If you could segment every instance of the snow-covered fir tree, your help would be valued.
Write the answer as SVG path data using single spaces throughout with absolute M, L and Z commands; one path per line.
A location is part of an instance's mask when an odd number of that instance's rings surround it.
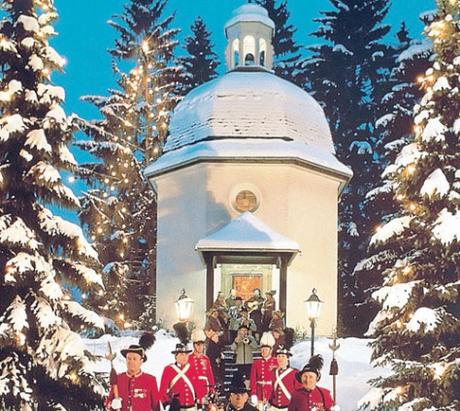
M 178 44 L 176 37 L 180 30 L 176 28 L 169 28 L 174 18 L 174 14 L 163 16 L 168 0 L 129 0 L 128 4 L 124 6 L 124 13 L 117 16 L 117 20 L 110 20 L 109 24 L 118 31 L 119 37 L 116 41 L 115 48 L 110 51 L 114 59 L 127 61 L 128 65 L 134 66 L 129 73 L 132 78 L 132 98 L 137 99 L 138 103 L 137 109 L 140 114 L 136 127 L 144 149 L 144 157 L 147 162 L 157 158 L 161 153 L 168 133 L 169 115 L 177 103 L 180 97 L 179 93 L 182 74 L 181 66 L 176 64 L 174 55 L 175 49 Z
M 213 50 L 213 46 L 210 39 L 210 33 L 202 19 L 197 17 L 191 27 L 192 35 L 186 37 L 185 42 L 185 49 L 189 55 L 179 58 L 179 62 L 184 68 L 184 76 L 182 80 L 183 86 L 183 94 L 187 93 L 194 88 L 218 76 L 216 69 L 219 64 L 217 55 Z
M 154 292 L 151 284 L 154 277 L 155 224 L 156 202 L 154 194 L 141 172 L 142 163 L 136 156 L 140 151 L 139 142 L 135 140 L 137 119 L 139 114 L 136 110 L 136 101 L 128 97 L 124 91 L 113 91 L 108 98 L 87 97 L 86 99 L 94 103 L 103 115 L 105 119 L 90 122 L 80 121 L 81 128 L 91 140 L 79 141 L 77 145 L 99 160 L 81 166 L 80 175 L 86 182 L 89 188 L 82 196 L 82 209 L 79 215 L 81 222 L 92 240 L 103 265 L 104 281 L 106 291 L 103 296 L 96 295 L 89 300 L 90 304 L 115 321 L 120 327 L 129 326 L 145 311 L 144 305 L 147 301 L 147 296 Z M 129 79 L 121 74 L 120 87 L 128 87 Z
M 301 85 L 303 80 L 302 72 L 299 68 L 300 60 L 300 47 L 295 42 L 294 37 L 296 30 L 294 26 L 288 22 L 290 14 L 288 8 L 287 0 L 282 0 L 278 6 L 276 0 L 256 0 L 256 3 L 260 5 L 266 9 L 270 18 L 275 24 L 275 32 L 272 41 L 274 52 L 274 67 L 275 73 L 279 76 L 296 84 Z
M 377 108 L 380 116 L 375 125 L 375 134 L 379 137 L 376 142 L 375 148 L 381 160 L 379 172 L 383 172 L 387 165 L 394 161 L 401 148 L 411 138 L 413 106 L 422 98 L 423 92 L 418 81 L 420 77 L 430 66 L 431 46 L 429 41 L 412 40 L 403 23 L 397 34 L 399 43 L 394 52 L 395 66 L 386 84 L 382 84 L 380 88 L 386 91 L 383 95 Z M 354 274 L 357 280 L 357 316 L 360 320 L 361 328 L 358 329 L 359 333 L 364 333 L 378 309 L 373 301 L 369 298 L 373 291 L 382 284 L 381 271 L 395 262 L 397 255 L 386 250 L 380 254 L 370 256 L 365 258 L 356 265 Z M 381 184 L 367 193 L 365 203 L 367 212 L 375 215 L 373 220 L 377 220 L 381 215 L 384 223 L 391 219 L 398 208 L 398 203 L 394 200 L 393 183 L 390 179 L 384 178 Z
M 328 118 L 338 158 L 353 169 L 354 176 L 342 195 L 339 214 L 339 303 L 342 316 L 339 320 L 341 332 L 356 333 L 356 326 L 359 322 L 356 310 L 356 280 L 353 274 L 354 267 L 364 256 L 371 231 L 376 223 L 370 219 L 364 204 L 366 193 L 376 186 L 378 179 L 378 157 L 375 151 L 376 139 L 374 132 L 376 102 L 374 95 L 390 69 L 387 65 L 389 49 L 381 40 L 389 31 L 389 26 L 382 23 L 388 11 L 389 3 L 385 0 L 331 0 L 332 10 L 320 12 L 323 16 L 314 20 L 321 25 L 312 35 L 322 40 L 321 44 L 308 47 L 312 54 L 303 64 L 305 86 L 322 105 Z
M 91 141 L 82 141 L 78 144 L 99 159 L 95 162 L 83 165 L 82 174 L 91 188 L 84 196 L 83 209 L 79 216 L 94 242 L 104 266 L 108 295 L 98 301 L 91 301 L 107 312 L 117 312 L 115 319 L 119 324 L 150 327 L 156 319 L 152 316 L 143 316 L 139 322 L 142 313 L 154 313 L 155 279 L 156 215 L 156 201 L 154 193 L 142 173 L 142 169 L 161 153 L 167 134 L 170 112 L 178 101 L 180 69 L 174 62 L 175 37 L 179 30 L 168 28 L 174 19 L 172 15 L 163 18 L 163 12 L 167 2 L 163 0 L 154 1 L 132 0 L 125 8 L 123 15 L 117 17 L 122 23 L 109 22 L 121 35 L 111 53 L 114 57 L 114 71 L 118 78 L 118 90 L 111 90 L 109 98 L 93 97 L 84 98 L 97 106 L 105 119 L 98 121 L 82 122 L 82 127 Z M 118 68 L 122 59 L 135 65 L 127 74 Z
M 383 287 L 373 293 L 373 297 L 382 307 L 368 328 L 368 335 L 376 339 L 371 344 L 373 351 L 372 358 L 375 365 L 391 366 L 392 374 L 373 380 L 373 388 L 360 402 L 362 407 L 368 406 L 372 410 L 392 409 L 405 410 L 458 410 L 460 406 L 458 394 L 460 387 L 460 316 L 459 312 L 460 270 L 460 75 L 460 2 L 456 0 L 437 0 L 437 18 L 426 28 L 426 35 L 433 41 L 434 61 L 421 80 L 425 93 L 420 103 L 414 109 L 413 139 L 402 147 L 394 162 L 387 167 L 385 173 L 394 185 L 395 198 L 400 204 L 399 214 L 393 217 L 372 237 L 371 248 L 375 255 L 386 251 L 397 255 L 397 260 L 381 273 L 384 278 Z
M 0 24 L 0 59 L 2 63 L 0 81 L 0 271 L 0 410 L 89 410 L 98 405 L 103 391 L 90 367 L 90 359 L 79 332 L 87 328 L 105 328 L 102 319 L 73 299 L 69 289 L 75 287 L 86 293 L 103 292 L 101 276 L 95 271 L 99 266 L 97 253 L 87 241 L 79 227 L 52 212 L 48 205 L 77 210 L 80 206 L 79 200 L 64 182 L 63 173 L 72 173 L 77 164 L 68 148 L 73 132 L 71 118 L 67 117 L 62 107 L 65 95 L 64 90 L 51 82 L 52 71 L 63 69 L 64 60 L 48 43 L 48 39 L 55 34 L 53 22 L 58 16 L 52 0 L 13 0 L 2 3 L 3 19 Z

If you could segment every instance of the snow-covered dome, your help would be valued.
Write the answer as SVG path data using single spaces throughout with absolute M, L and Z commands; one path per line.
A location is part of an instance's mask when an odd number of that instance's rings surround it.
M 232 161 L 236 160 L 261 161 L 294 161 L 350 178 L 351 170 L 337 160 L 329 127 L 321 106 L 306 92 L 292 83 L 277 76 L 271 71 L 273 54 L 272 40 L 274 25 L 266 10 L 258 5 L 247 4 L 238 8 L 224 27 L 228 41 L 226 56 L 229 72 L 192 90 L 176 107 L 170 119 L 169 132 L 162 156 L 147 167 L 145 174 L 150 177 L 201 161 Z
M 275 26 L 274 22 L 269 18 L 268 13 L 266 9 L 258 5 L 254 4 L 245 4 L 234 10 L 232 18 L 225 23 L 225 32 L 233 25 L 243 21 L 250 22 L 258 22 L 266 25 L 274 30 Z
M 233 138 L 280 139 L 279 145 L 286 141 L 296 141 L 330 153 L 334 152 L 330 130 L 321 106 L 304 90 L 264 69 L 253 67 L 240 67 L 191 91 L 177 106 L 172 116 L 170 124 L 170 133 L 165 146 L 165 153 L 200 141 L 219 140 Z

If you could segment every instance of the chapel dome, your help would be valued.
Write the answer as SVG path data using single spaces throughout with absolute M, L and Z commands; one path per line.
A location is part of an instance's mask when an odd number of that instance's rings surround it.
M 170 122 L 170 134 L 163 149 L 165 153 L 200 142 L 231 139 L 272 139 L 280 144 L 287 142 L 303 143 L 316 150 L 334 153 L 334 147 L 329 127 L 322 108 L 308 93 L 295 85 L 275 75 L 271 71 L 259 66 L 242 66 L 194 89 L 176 106 Z

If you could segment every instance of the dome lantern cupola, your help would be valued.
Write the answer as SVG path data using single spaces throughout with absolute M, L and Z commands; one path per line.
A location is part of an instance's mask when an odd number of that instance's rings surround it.
M 229 70 L 244 66 L 259 66 L 271 70 L 273 62 L 273 53 L 272 38 L 274 34 L 275 26 L 273 21 L 269 18 L 268 13 L 263 7 L 255 4 L 246 4 L 233 11 L 233 17 L 225 24 L 225 34 L 228 41 L 226 52 L 226 60 Z

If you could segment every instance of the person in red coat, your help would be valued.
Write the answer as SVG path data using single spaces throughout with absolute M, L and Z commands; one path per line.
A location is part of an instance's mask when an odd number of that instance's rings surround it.
M 197 398 L 196 394 L 197 380 L 196 372 L 189 362 L 189 354 L 191 351 L 184 344 L 178 343 L 175 350 L 171 352 L 175 355 L 175 363 L 169 365 L 165 367 L 162 374 L 159 393 L 163 404 L 169 403 L 170 409 L 179 410 L 196 410 L 196 402 Z
M 291 401 L 288 408 L 288 411 L 332 411 L 335 407 L 329 391 L 327 389 L 317 386 L 317 383 L 320 379 L 321 375 L 320 371 L 324 362 L 320 355 L 315 356 L 311 357 L 308 363 L 301 371 L 296 374 L 296 379 L 302 384 L 302 388 L 295 390 L 292 395 Z
M 275 353 L 277 361 L 278 367 L 274 370 L 272 375 L 273 387 L 272 393 L 270 399 L 271 411 L 287 410 L 292 397 L 292 393 L 297 389 L 302 388 L 302 386 L 295 377 L 298 370 L 289 366 L 289 357 L 292 355 L 287 347 L 280 346 Z
M 191 336 L 193 344 L 194 351 L 189 357 L 189 362 L 197 377 L 196 390 L 197 403 L 200 408 L 203 405 L 205 397 L 215 391 L 215 384 L 214 377 L 210 361 L 208 356 L 204 354 L 204 351 L 206 336 L 203 330 L 197 329 L 193 331 Z
M 156 378 L 151 375 L 141 371 L 141 364 L 147 360 L 143 347 L 137 345 L 132 345 L 127 349 L 121 350 L 121 354 L 126 358 L 127 368 L 127 373 L 117 374 L 116 383 L 112 385 L 106 403 L 107 410 L 136 411 L 158 411 L 160 407 L 160 398 Z
M 251 367 L 250 378 L 250 385 L 251 403 L 256 406 L 260 410 L 262 410 L 264 406 L 270 399 L 272 390 L 272 372 L 277 366 L 277 361 L 272 355 L 272 348 L 275 342 L 271 333 L 264 333 L 261 338 L 260 345 L 261 358 L 255 359 Z

